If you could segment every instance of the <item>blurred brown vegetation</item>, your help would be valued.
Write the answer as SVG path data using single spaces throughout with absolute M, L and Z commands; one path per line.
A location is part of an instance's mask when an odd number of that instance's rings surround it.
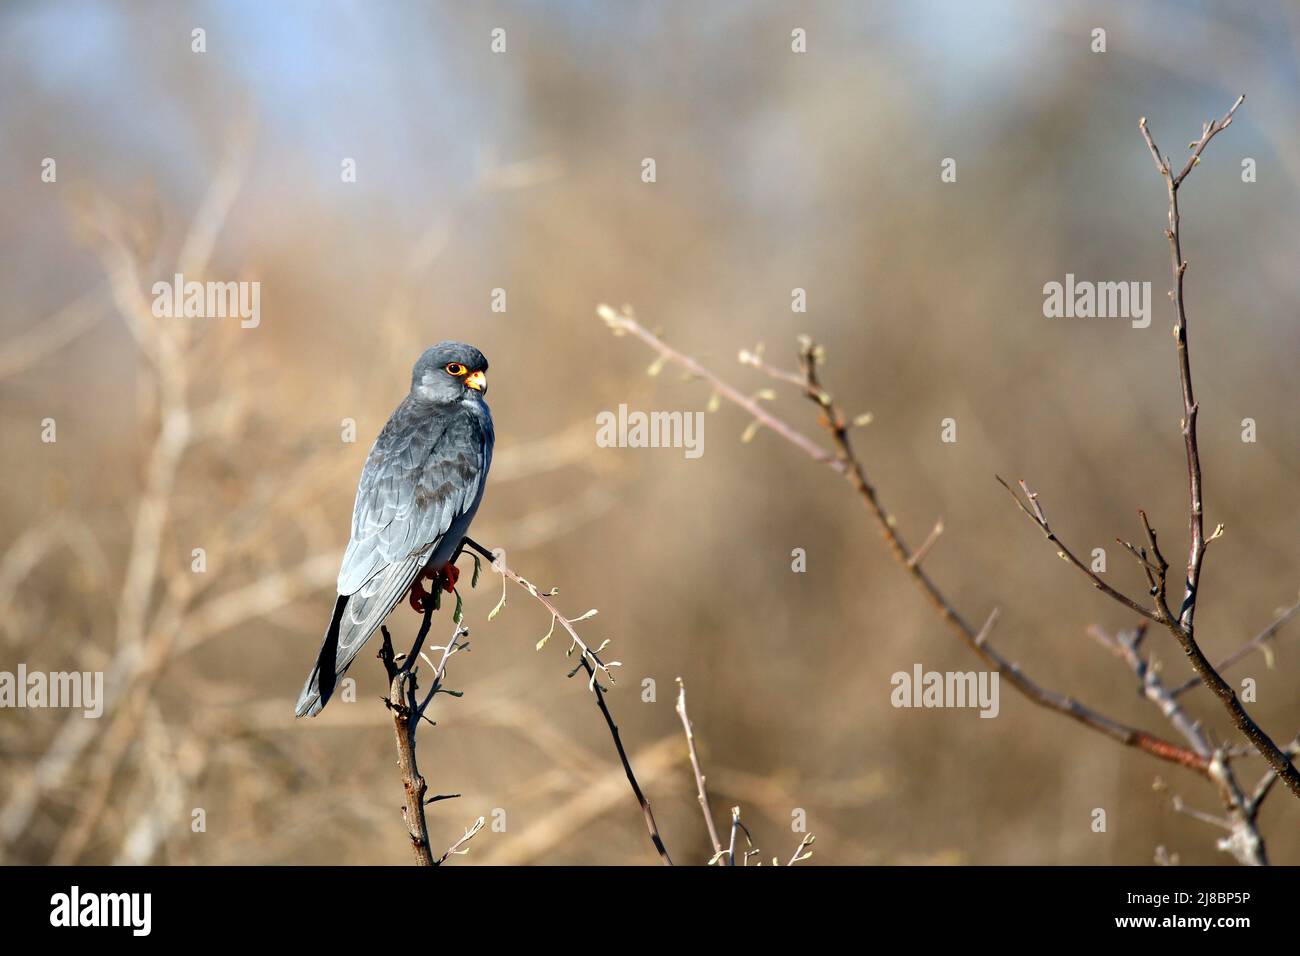
M 1300 17 L 1289 3 L 764 4 L 621 6 L 99 4 L 13 4 L 0 11 L 2 118 L 0 387 L 6 496 L 0 504 L 0 669 L 107 669 L 114 703 L 98 722 L 55 710 L 0 711 L 0 858 L 7 862 L 406 863 L 382 667 L 365 651 L 353 669 L 359 699 L 294 722 L 292 703 L 320 644 L 361 462 L 426 344 L 467 339 L 488 354 L 498 459 L 473 534 L 559 598 L 624 664 L 610 701 L 676 861 L 703 862 L 710 854 L 672 701 L 682 675 L 717 812 L 739 803 L 765 852 L 789 856 L 791 808 L 806 809 L 819 863 L 1148 863 L 1161 845 L 1187 863 L 1223 863 L 1211 829 L 1173 810 L 1157 776 L 1194 806 L 1216 810 L 1211 787 L 1003 693 L 1001 715 L 892 709 L 889 678 L 896 670 L 975 667 L 895 565 L 842 483 L 764 432 L 742 445 L 743 418 L 727 408 L 707 417 L 705 454 L 595 447 L 595 414 L 618 407 L 702 410 L 708 392 L 671 374 L 645 376 L 651 356 L 595 319 L 596 302 L 633 303 L 644 322 L 743 388 L 768 386 L 734 357 L 761 340 L 776 363 L 809 331 L 828 347 L 826 380 L 846 407 L 874 413 L 858 447 L 883 496 L 917 542 L 941 515 L 947 528 L 926 564 L 972 618 L 1000 605 L 999 645 L 1039 680 L 1128 722 L 1167 733 L 1126 670 L 1085 635 L 1134 623 L 1055 560 L 992 477 L 1028 477 L 1078 550 L 1107 547 L 1111 580 L 1140 596 L 1141 576 L 1113 539 L 1134 537 L 1142 506 L 1171 545 L 1185 536 L 1185 487 L 1163 228 L 1166 200 L 1136 127 L 1143 114 L 1169 153 L 1245 90 L 1247 104 L 1186 187 L 1183 222 L 1208 521 L 1228 526 L 1207 557 L 1197 633 L 1215 659 L 1263 628 L 1300 588 L 1296 226 L 1300 219 Z M 490 624 L 499 579 L 489 574 L 465 599 L 472 651 L 458 656 L 420 748 L 431 792 L 463 794 L 429 810 L 434 839 L 451 843 L 475 817 L 503 808 L 507 830 L 479 834 L 461 863 L 653 863 L 654 856 L 594 705 L 556 642 L 534 652 L 548 619 L 518 593 Z M 262 323 L 147 319 L 148 287 L 181 264 L 188 278 L 260 280 Z M 1065 277 L 1152 282 L 1153 324 L 1043 318 L 1041 286 Z M 1257 720 L 1281 741 L 1298 730 L 1297 635 L 1282 632 L 1271 667 L 1256 656 L 1230 674 L 1258 679 Z M 1300 807 L 1281 793 L 1260 820 L 1275 862 L 1300 862 Z M 1185 702 L 1227 739 L 1220 708 L 1200 689 Z M 1170 637 L 1151 643 L 1171 676 L 1187 670 Z M 783 394 L 781 414 L 815 433 L 805 402 Z M 400 608 L 392 619 L 399 642 L 414 633 L 417 616 Z M 789 53 L 791 27 L 808 30 L 809 53 Z M 808 289 L 808 314 L 790 314 L 791 288 Z M 508 29 L 508 53 L 488 53 L 494 26 Z M 957 444 L 938 442 L 942 418 L 958 420 Z M 1088 51 L 1093 27 L 1108 29 L 1108 52 Z M 190 52 L 192 27 L 206 27 L 208 53 Z M 1241 183 L 1241 158 L 1258 160 L 1258 183 Z M 942 158 L 957 159 L 957 183 L 939 183 Z M 1239 440 L 1243 417 L 1260 423 L 1256 445 Z M 39 181 L 42 158 L 57 159 L 58 183 Z M 357 159 L 358 182 L 339 182 L 342 158 Z M 1108 832 L 1090 831 L 1092 808 L 1108 809 Z M 790 573 L 794 547 L 807 549 L 808 573 Z M 190 572 L 192 548 L 207 550 L 207 573 Z M 657 183 L 639 180 L 645 156 L 657 159 Z M 58 421 L 57 443 L 39 441 L 45 417 Z M 508 290 L 508 312 L 488 308 L 496 287 Z M 192 809 L 206 810 L 206 833 L 190 832 Z M 357 421 L 356 444 L 339 440 L 345 418 Z

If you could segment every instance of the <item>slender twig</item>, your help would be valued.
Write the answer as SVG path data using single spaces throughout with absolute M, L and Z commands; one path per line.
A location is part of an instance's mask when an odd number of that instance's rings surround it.
M 802 840 L 792 855 L 787 865 L 792 866 L 802 861 L 810 858 L 812 854 L 808 848 L 812 845 L 815 840 L 815 836 L 811 834 L 807 834 Z
M 732 824 L 731 825 L 729 847 L 725 852 L 721 852 L 715 857 L 714 862 L 725 861 L 726 865 L 735 867 L 735 853 L 738 831 L 741 826 L 740 819 L 740 806 L 734 806 L 731 811 Z
M 1192 154 L 1181 171 L 1174 176 L 1167 156 L 1163 160 L 1143 117 L 1138 125 L 1167 190 L 1168 204 L 1166 237 L 1170 248 L 1173 288 L 1170 294 L 1175 310 L 1176 324 L 1174 328 L 1183 406 L 1182 428 L 1188 473 L 1190 538 L 1184 596 L 1177 618 L 1165 622 L 1182 647 L 1197 675 L 1215 693 L 1236 726 L 1256 748 L 1296 797 L 1300 799 L 1300 773 L 1289 758 L 1248 714 L 1233 689 L 1204 655 L 1194 636 L 1194 618 L 1199 592 L 1199 581 L 1207 545 L 1219 532 L 1207 539 L 1204 532 L 1203 493 L 1197 430 L 1199 406 L 1194 397 L 1190 363 L 1184 283 L 1187 263 L 1182 254 L 1178 190 L 1185 178 L 1200 161 L 1201 154 L 1212 138 L 1232 123 L 1235 112 L 1244 100 L 1244 93 L 1234 103 L 1222 119 L 1204 124 L 1201 137 L 1191 144 Z
M 684 369 L 691 376 L 705 380 L 720 397 L 745 410 L 757 421 L 803 451 L 816 461 L 842 473 L 847 470 L 846 464 L 818 446 L 815 442 L 764 409 L 757 400 L 740 392 L 708 371 L 694 359 L 671 349 L 650 331 L 639 325 L 630 314 L 617 312 L 607 305 L 600 305 L 598 313 L 616 335 L 633 334 L 659 352 L 660 356 Z
M 708 864 L 715 865 L 735 866 L 735 854 L 738 831 L 743 831 L 750 846 L 742 856 L 742 866 L 747 866 L 750 858 L 761 852 L 753 847 L 752 836 L 740 819 L 740 807 L 733 807 L 729 845 L 725 850 L 715 825 L 702 768 L 697 751 L 693 726 L 687 712 L 684 682 L 678 677 L 679 693 L 675 709 L 682 722 L 696 784 L 698 800 L 705 820 L 713 851 Z M 816 838 L 810 833 L 802 840 L 789 861 L 788 866 L 807 859 L 813 854 L 804 852 Z M 779 860 L 773 857 L 773 865 L 779 865 Z
M 429 705 L 437 693 L 444 692 L 442 685 L 445 678 L 447 665 L 451 656 L 463 650 L 468 649 L 468 642 L 459 643 L 459 639 L 468 636 L 470 630 L 462 624 L 458 623 L 451 637 L 445 647 L 441 648 L 442 654 L 439 662 L 435 665 L 432 660 L 420 652 L 419 656 L 433 668 L 433 677 L 431 681 L 430 688 L 425 697 L 416 710 L 416 716 L 422 719 Z
M 578 649 L 580 668 L 585 670 L 588 676 L 588 685 L 604 718 L 631 788 L 640 807 L 650 839 L 663 865 L 673 865 L 658 829 L 652 809 L 638 782 L 621 739 L 619 731 L 605 700 L 605 691 L 597 677 L 601 675 L 613 681 L 609 668 L 617 666 L 617 662 L 604 663 L 598 655 L 600 648 L 591 650 L 573 627 L 573 621 L 562 614 L 550 599 L 555 591 L 543 592 L 506 565 L 503 551 L 491 551 L 469 538 L 464 538 L 464 545 L 489 561 L 495 571 L 524 589 L 551 614 L 553 628 L 558 623 L 568 634 L 572 642 L 569 652 Z
M 467 844 L 485 827 L 485 818 L 480 816 L 472 826 L 466 829 L 465 833 L 438 858 L 435 865 L 440 865 L 444 863 L 453 855 L 463 855 L 468 853 Z
M 729 385 L 697 361 L 672 348 L 638 322 L 630 313 L 602 305 L 596 311 L 616 334 L 633 335 L 654 350 L 665 361 L 680 366 L 712 387 L 713 391 L 744 410 L 813 459 L 843 475 L 867 507 L 892 555 L 913 579 L 939 615 L 963 643 L 1031 702 L 1062 714 L 1125 745 L 1188 768 L 1204 776 L 1208 774 L 1208 760 L 1188 748 L 1109 718 L 1071 698 L 1037 685 L 1020 668 L 997 652 L 988 640 L 988 627 L 977 630 L 959 613 L 924 568 L 912 560 L 913 554 L 897 529 L 897 520 L 884 506 L 853 449 L 848 433 L 850 425 L 821 385 L 815 372 L 820 349 L 806 340 L 801 348 L 802 390 L 822 411 L 821 422 L 830 432 L 838 453 L 833 455 Z
M 715 824 L 706 788 L 706 778 L 702 770 L 696 747 L 693 726 L 687 712 L 684 682 L 678 676 L 679 694 L 675 708 L 681 720 L 688 746 L 689 754 L 696 784 L 698 801 L 706 823 L 707 830 L 713 849 L 715 858 L 722 853 L 721 841 Z
M 941 517 L 935 524 L 931 532 L 923 542 L 915 551 L 909 560 L 909 566 L 914 567 L 922 562 L 944 531 L 944 525 Z
M 1038 493 L 1031 491 L 1023 480 L 1017 482 L 1029 503 L 1028 508 L 1013 489 L 999 476 L 995 476 L 1000 484 L 1006 489 L 1022 512 L 1041 529 L 1047 539 L 1057 547 L 1059 555 L 1085 575 L 1092 583 L 1094 587 L 1134 612 L 1153 621 L 1160 622 L 1159 616 L 1151 610 L 1137 603 L 1108 584 L 1085 563 L 1078 558 L 1061 540 L 1055 533 L 1048 522 L 1040 502 Z
M 1232 831 L 1232 824 L 1227 820 L 1194 808 L 1187 805 L 1180 796 L 1174 795 L 1173 800 L 1173 807 L 1176 812 L 1182 813 L 1205 824 L 1228 831 Z
M 1155 602 L 1162 620 L 1167 621 L 1172 619 L 1173 615 L 1167 601 L 1167 574 L 1169 566 L 1160 549 L 1157 534 L 1150 523 L 1144 510 L 1139 509 L 1139 514 L 1148 543 L 1151 557 L 1155 560 L 1153 585 Z
M 1199 163 L 1199 157 L 1211 138 L 1231 123 L 1236 110 L 1244 100 L 1244 95 L 1237 99 L 1222 121 L 1205 124 L 1201 139 L 1193 144 L 1193 153 L 1183 170 L 1176 176 L 1172 175 L 1168 158 L 1163 160 L 1143 117 L 1139 126 L 1157 168 L 1166 184 L 1168 196 L 1168 227 L 1165 234 L 1170 246 L 1174 287 L 1171 292 L 1176 318 L 1175 334 L 1184 412 L 1182 425 L 1189 478 L 1189 515 L 1190 541 L 1185 596 L 1178 622 L 1190 634 L 1196 603 L 1198 583 L 1206 545 L 1204 530 L 1202 486 L 1197 433 L 1198 404 L 1194 399 L 1187 334 L 1184 280 L 1187 264 L 1182 255 L 1178 195 L 1178 188 L 1193 167 Z

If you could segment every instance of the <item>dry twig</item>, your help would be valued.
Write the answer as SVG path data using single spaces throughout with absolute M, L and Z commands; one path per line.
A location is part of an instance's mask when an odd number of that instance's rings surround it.
M 629 784 L 640 807 L 650 839 L 663 865 L 673 865 L 658 829 L 652 809 L 636 778 L 617 726 L 605 700 L 605 689 L 598 678 L 603 677 L 613 683 L 614 679 L 610 669 L 619 665 L 619 661 L 604 662 L 599 655 L 609 641 L 604 642 L 593 651 L 572 626 L 595 615 L 594 609 L 576 618 L 567 618 L 550 599 L 559 592 L 557 588 L 544 592 L 507 566 L 502 550 L 491 551 L 467 537 L 463 545 L 489 561 L 494 571 L 503 576 L 503 590 L 501 600 L 488 617 L 490 621 L 506 603 L 505 583 L 507 579 L 521 587 L 551 614 L 550 630 L 537 644 L 538 650 L 550 639 L 557 624 L 569 635 L 571 642 L 567 654 L 578 652 L 579 664 L 569 673 L 570 678 L 583 669 L 588 677 L 588 687 L 593 693 L 615 746 Z
M 830 453 L 712 373 L 695 360 L 674 349 L 639 323 L 627 307 L 622 312 L 601 304 L 597 312 L 616 335 L 633 335 L 654 350 L 663 360 L 679 366 L 711 386 L 715 393 L 746 411 L 768 429 L 786 439 L 810 457 L 844 476 L 867 508 L 894 558 L 909 574 L 943 620 L 970 649 L 1031 702 L 1064 715 L 1123 744 L 1186 767 L 1204 776 L 1209 774 L 1208 761 L 1190 749 L 1108 717 L 1074 699 L 1042 687 L 994 649 L 988 638 L 997 616 L 996 609 L 978 630 L 961 615 L 920 563 L 897 529 L 897 520 L 884 506 L 848 436 L 851 424 L 821 384 L 817 370 L 824 351 L 809 339 L 802 339 L 800 350 L 801 375 L 770 367 L 758 354 L 741 352 L 741 362 L 786 382 L 798 381 L 805 396 L 822 411 L 819 420 L 832 437 L 837 453 Z
M 713 848 L 715 860 L 724 855 L 721 842 L 714 820 L 706 788 L 706 779 L 703 773 L 696 748 L 693 726 L 687 712 L 684 682 L 678 676 L 679 694 L 675 708 L 681 720 L 686 738 L 697 791 L 697 796 L 706 824 L 707 831 Z M 731 865 L 730 856 L 727 864 Z
M 1200 160 L 1200 156 L 1212 138 L 1231 124 L 1235 113 L 1244 100 L 1244 94 L 1237 99 L 1222 119 L 1204 123 L 1201 137 L 1190 145 L 1192 154 L 1178 175 L 1173 175 L 1169 158 L 1162 158 L 1143 117 L 1138 124 L 1157 168 L 1167 187 L 1168 207 L 1166 236 L 1170 247 L 1173 288 L 1170 294 L 1176 314 L 1175 337 L 1183 405 L 1182 425 L 1188 474 L 1190 539 L 1184 597 L 1177 616 L 1160 611 L 1163 621 L 1180 644 L 1197 675 L 1219 699 L 1235 725 L 1255 747 L 1296 797 L 1300 799 L 1300 774 L 1291 760 L 1247 713 L 1233 689 L 1203 654 L 1194 635 L 1194 616 L 1199 595 L 1199 580 L 1208 543 L 1220 534 L 1222 525 L 1207 539 L 1204 532 L 1203 493 L 1197 434 L 1198 404 L 1194 397 L 1189 354 L 1184 284 L 1187 262 L 1182 255 L 1178 193 L 1181 184 Z
M 731 811 L 731 826 L 729 844 L 724 849 L 715 826 L 706 787 L 706 782 L 697 753 L 693 725 L 687 713 L 684 682 L 678 676 L 679 694 L 675 708 L 681 720 L 686 738 L 697 791 L 698 800 L 704 816 L 713 851 L 708 865 L 736 866 L 736 849 L 738 833 L 744 832 L 748 848 L 742 853 L 741 866 L 747 866 L 750 859 L 759 855 L 760 850 L 754 846 L 750 832 L 741 821 L 740 806 L 734 806 Z M 787 865 L 792 865 L 810 858 L 813 853 L 808 849 L 816 838 L 810 834 L 802 839 Z M 780 865 L 779 860 L 773 856 L 772 865 Z

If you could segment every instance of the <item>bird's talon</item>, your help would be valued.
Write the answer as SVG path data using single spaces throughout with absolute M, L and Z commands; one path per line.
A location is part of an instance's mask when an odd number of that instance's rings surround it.
M 412 583 L 409 594 L 409 603 L 413 610 L 420 614 L 424 614 L 426 607 L 426 600 L 430 597 L 429 592 L 425 591 L 420 583 L 420 578 L 418 578 Z

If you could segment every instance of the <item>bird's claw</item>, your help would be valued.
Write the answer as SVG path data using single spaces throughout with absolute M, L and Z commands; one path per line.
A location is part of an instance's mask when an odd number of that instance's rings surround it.
M 430 593 L 424 590 L 420 582 L 420 578 L 417 578 L 412 584 L 409 593 L 409 604 L 416 613 L 420 614 L 424 614 L 425 610 L 425 602 L 432 597 Z
M 426 568 L 417 576 L 410 589 L 409 600 L 410 605 L 417 613 L 424 614 L 427 608 L 427 601 L 435 600 L 435 610 L 437 606 L 436 592 L 440 590 L 453 594 L 461 572 L 454 564 L 449 563 L 437 569 Z M 421 582 L 426 580 L 434 583 L 434 593 L 425 590 Z

